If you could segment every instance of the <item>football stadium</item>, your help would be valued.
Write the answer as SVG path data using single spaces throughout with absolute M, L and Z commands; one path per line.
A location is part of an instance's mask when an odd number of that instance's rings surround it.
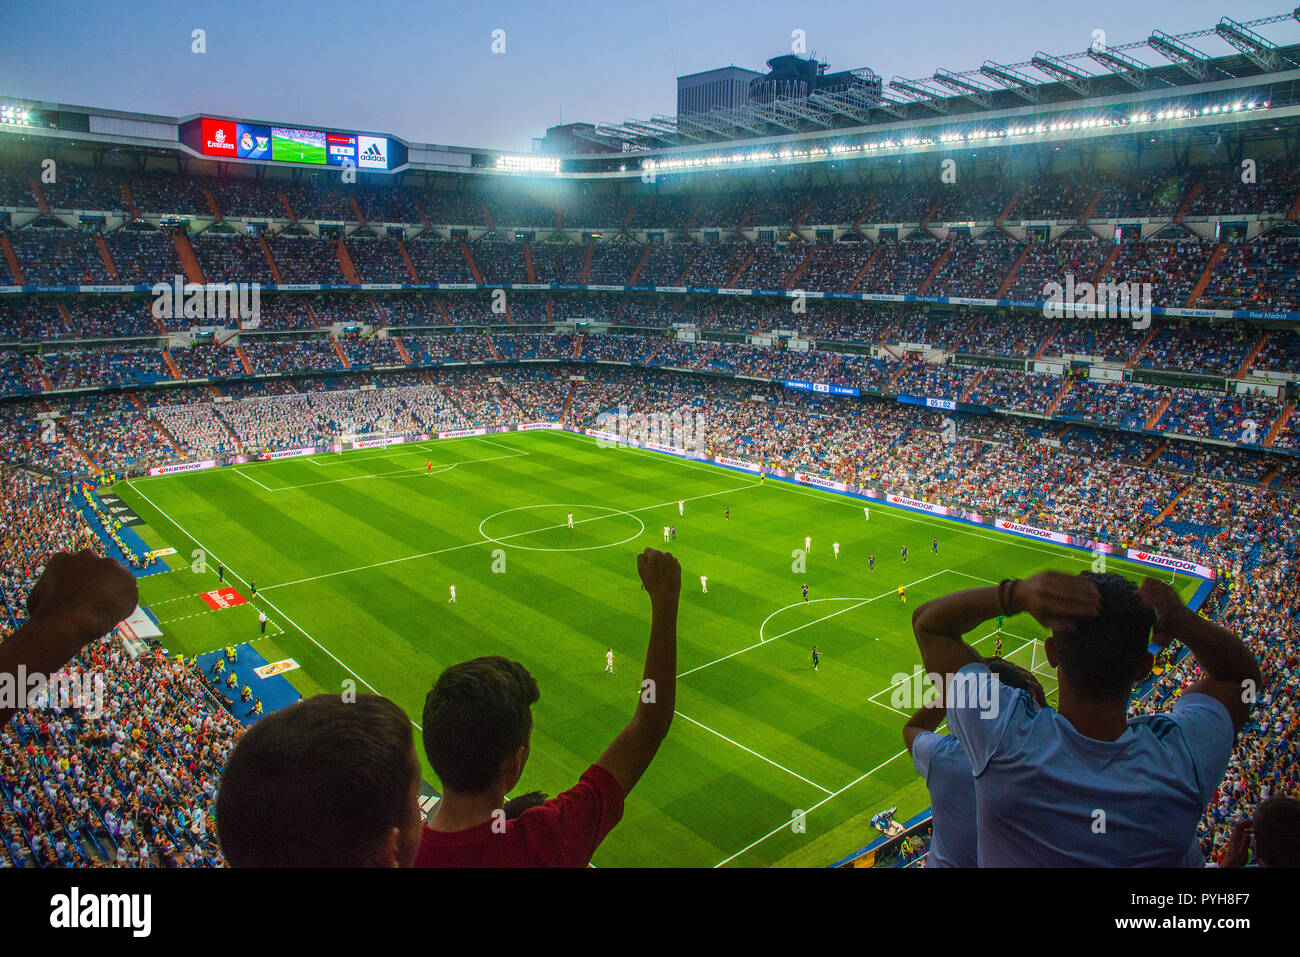
M 552 126 L 525 151 L 423 143 L 400 130 L 318 125 L 324 101 L 298 115 L 231 116 L 220 101 L 174 116 L 0 95 L 0 560 L 7 722 L 0 734 L 0 867 L 185 867 L 345 863 L 248 830 L 310 782 L 310 824 L 373 815 L 352 805 L 352 789 L 392 780 L 420 821 L 380 820 L 406 862 L 611 867 L 1296 866 L 1300 721 L 1296 718 L 1300 457 L 1300 11 L 1250 19 L 1230 11 L 1218 20 L 1101 40 L 1042 35 L 1019 63 L 970 55 L 918 80 L 822 61 L 800 45 L 749 52 L 761 71 L 732 66 L 677 77 L 676 113 Z M 397 759 L 384 766 L 378 719 L 364 729 L 365 769 L 307 758 L 327 718 L 343 729 L 359 700 L 394 711 Z M 71 621 L 84 631 L 56 662 L 31 649 Z

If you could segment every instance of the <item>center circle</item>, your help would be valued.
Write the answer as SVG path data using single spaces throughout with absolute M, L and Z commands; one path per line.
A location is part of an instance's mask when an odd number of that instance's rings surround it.
M 504 509 L 483 519 L 478 528 L 479 533 L 487 540 L 504 546 L 533 551 L 556 552 L 595 550 L 619 546 L 635 540 L 645 532 L 644 523 L 635 515 L 630 512 L 610 507 L 586 504 L 541 504 Z M 554 547 L 531 546 L 519 544 L 519 540 L 532 534 L 567 530 L 567 516 L 571 512 L 574 516 L 575 528 L 616 516 L 626 516 L 637 523 L 639 529 L 620 541 L 584 546 Z M 554 524 L 507 534 L 499 538 L 489 534 L 483 529 L 493 520 L 508 514 L 540 509 L 553 509 L 558 519 Z M 598 515 L 582 514 L 598 510 Z

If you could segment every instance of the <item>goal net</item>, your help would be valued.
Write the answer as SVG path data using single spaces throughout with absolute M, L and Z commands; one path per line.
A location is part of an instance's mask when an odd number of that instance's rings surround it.
M 1042 686 L 1050 704 L 1056 704 L 1055 695 L 1058 685 L 1056 670 L 1048 662 L 1043 641 L 1038 639 L 1028 639 L 1014 638 L 1004 633 L 1004 647 L 1008 649 L 1004 656 L 1006 660 L 1030 671 Z

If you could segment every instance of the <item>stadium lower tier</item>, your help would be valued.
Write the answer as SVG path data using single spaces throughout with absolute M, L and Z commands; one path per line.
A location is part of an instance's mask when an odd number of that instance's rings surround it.
M 1222 848 L 1231 821 L 1268 794 L 1292 793 L 1297 786 L 1297 623 L 1300 607 L 1295 564 L 1300 555 L 1300 479 L 1293 457 L 1009 416 L 955 414 L 875 398 L 837 399 L 756 382 L 662 370 L 560 364 L 275 380 L 226 388 L 188 387 L 169 390 L 167 404 L 134 392 L 100 393 L 58 403 L 10 403 L 1 410 L 6 466 L 0 474 L 0 569 L 6 634 L 26 617 L 25 598 L 51 552 L 85 547 L 120 552 L 146 567 L 157 560 L 126 543 L 119 520 L 86 506 L 83 488 L 162 461 L 249 458 L 277 449 L 334 447 L 340 436 L 448 432 L 542 420 L 611 430 L 621 414 L 690 425 L 692 442 L 712 453 L 951 505 L 1118 544 L 1133 543 L 1217 569 L 1220 581 L 1201 610 L 1239 633 L 1261 660 L 1266 685 L 1200 831 L 1202 847 L 1211 858 Z M 52 702 L 28 710 L 0 734 L 0 828 L 4 833 L 4 864 L 22 867 L 96 863 L 171 866 L 220 864 L 220 855 L 208 827 L 221 763 L 241 731 L 229 700 L 193 663 L 126 657 L 117 644 L 103 643 L 83 652 L 72 670 L 103 670 L 110 678 L 107 712 L 93 718 Z M 1193 660 L 1173 652 L 1163 673 L 1134 699 L 1133 711 L 1166 709 L 1200 674 Z M 846 836 L 840 854 L 870 839 L 871 830 Z

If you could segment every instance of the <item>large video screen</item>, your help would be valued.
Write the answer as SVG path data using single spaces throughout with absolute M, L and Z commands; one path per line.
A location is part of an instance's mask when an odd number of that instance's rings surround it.
M 326 165 L 326 133 L 317 131 L 293 128 L 271 127 L 271 156 L 272 160 L 320 165 Z
M 387 171 L 406 162 L 406 149 L 400 142 L 381 136 L 342 132 L 330 132 L 294 127 L 275 127 L 207 117 L 203 117 L 181 124 L 181 140 L 202 155 L 228 159 L 267 160 L 319 166 L 356 167 L 365 170 Z

